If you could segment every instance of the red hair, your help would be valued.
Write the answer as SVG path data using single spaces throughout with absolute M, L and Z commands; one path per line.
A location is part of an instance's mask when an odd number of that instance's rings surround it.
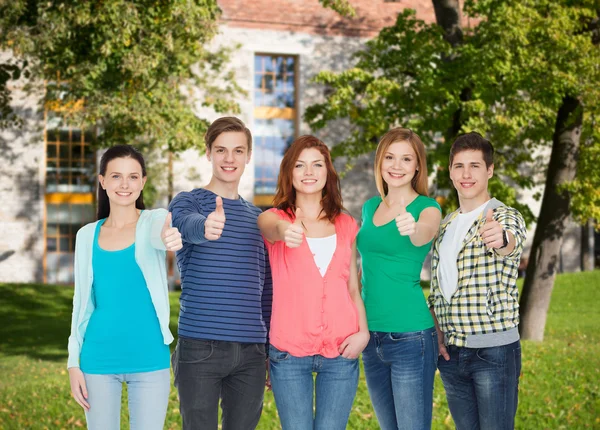
M 343 208 L 340 183 L 339 178 L 334 168 L 328 146 L 314 136 L 305 135 L 297 138 L 287 150 L 281 162 L 276 194 L 273 203 L 275 207 L 288 213 L 294 219 L 296 208 L 295 202 L 296 198 L 296 191 L 293 186 L 293 169 L 303 150 L 311 148 L 315 148 L 323 155 L 327 172 L 327 180 L 322 192 L 321 206 L 324 213 L 324 217 L 333 223 L 338 215 L 342 212 Z

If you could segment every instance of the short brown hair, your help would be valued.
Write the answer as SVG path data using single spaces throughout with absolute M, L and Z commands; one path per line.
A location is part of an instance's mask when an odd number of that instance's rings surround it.
M 474 131 L 458 136 L 452 145 L 451 150 L 450 148 L 449 163 L 450 167 L 452 167 L 453 160 L 456 154 L 467 150 L 476 151 L 481 151 L 483 156 L 484 161 L 488 169 L 493 163 L 494 153 L 494 149 L 490 141 L 486 139 L 480 134 Z
M 421 195 L 428 196 L 428 177 L 425 146 L 418 135 L 411 130 L 406 128 L 397 127 L 390 130 L 381 138 L 376 151 L 374 173 L 377 188 L 383 200 L 388 192 L 388 186 L 383 179 L 381 172 L 381 167 L 387 150 L 393 143 L 402 142 L 406 142 L 410 143 L 417 157 L 417 171 L 411 181 L 411 185 L 416 192 Z
M 338 215 L 342 212 L 343 208 L 340 181 L 332 162 L 329 149 L 327 145 L 314 136 L 306 135 L 297 138 L 287 150 L 281 162 L 276 194 L 273 203 L 276 208 L 283 210 L 294 219 L 296 208 L 295 202 L 296 198 L 296 191 L 293 186 L 293 170 L 298 159 L 301 153 L 304 149 L 315 148 L 323 155 L 327 172 L 327 180 L 322 192 L 321 204 L 324 217 L 333 223 Z
M 252 152 L 252 136 L 250 131 L 241 120 L 235 117 L 222 117 L 212 122 L 212 123 L 208 128 L 205 135 L 205 140 L 207 151 L 210 152 L 213 142 L 217 139 L 220 134 L 227 132 L 244 132 L 247 138 L 248 152 Z

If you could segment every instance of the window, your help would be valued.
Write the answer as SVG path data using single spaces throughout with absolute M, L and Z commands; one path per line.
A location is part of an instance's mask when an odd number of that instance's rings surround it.
M 69 113 L 76 109 L 81 109 L 83 104 L 79 102 L 70 104 L 62 102 L 67 86 L 47 83 L 47 97 L 50 101 L 46 103 L 45 116 L 46 167 L 45 222 L 45 247 L 44 280 L 49 283 L 73 283 L 73 264 L 76 234 L 80 227 L 95 219 L 94 195 L 96 180 L 95 152 L 91 146 L 95 136 L 92 130 L 84 130 L 69 123 Z
M 297 134 L 297 71 L 298 67 L 297 56 L 256 54 L 254 69 L 254 145 L 253 154 L 255 165 L 254 203 L 258 206 L 265 207 L 270 206 L 275 193 L 279 168 L 285 150 L 290 146 Z

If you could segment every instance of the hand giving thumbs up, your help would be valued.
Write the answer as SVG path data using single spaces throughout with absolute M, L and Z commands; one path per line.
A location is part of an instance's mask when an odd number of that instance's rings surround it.
M 162 230 L 161 234 L 161 238 L 165 246 L 168 251 L 176 251 L 182 248 L 182 239 L 180 233 L 176 227 L 171 227 L 172 219 L 172 215 L 170 211 L 165 220 Z
M 209 240 L 216 240 L 220 238 L 223 232 L 224 227 L 226 219 L 223 204 L 222 198 L 218 195 L 216 198 L 216 207 L 214 211 L 207 216 L 205 223 L 205 238 Z
M 411 213 L 407 212 L 406 205 L 404 197 L 400 198 L 400 210 L 398 215 L 395 219 L 397 228 L 401 236 L 409 236 L 415 233 L 417 228 L 415 219 Z

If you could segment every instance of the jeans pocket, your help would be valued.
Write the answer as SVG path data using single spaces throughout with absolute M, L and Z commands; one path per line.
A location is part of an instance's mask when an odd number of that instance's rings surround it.
M 477 350 L 476 355 L 480 360 L 485 362 L 494 366 L 501 367 L 505 366 L 506 362 L 506 349 L 503 345 L 498 347 L 493 347 L 481 348 Z
M 198 340 L 191 340 L 189 341 L 180 339 L 177 346 L 178 352 L 178 364 L 193 364 L 202 362 L 210 358 L 213 354 L 214 346 L 212 341 Z
M 265 344 L 258 343 L 253 345 L 256 352 L 260 355 L 264 357 L 266 357 L 266 355 Z
M 389 335 L 390 339 L 394 342 L 415 341 L 419 340 L 422 338 L 422 334 L 415 334 L 414 332 L 410 333 L 392 332 L 390 332 Z
M 274 362 L 279 362 L 287 360 L 290 358 L 290 354 L 287 352 L 281 351 L 276 348 L 272 345 L 270 345 L 269 348 L 269 359 Z

